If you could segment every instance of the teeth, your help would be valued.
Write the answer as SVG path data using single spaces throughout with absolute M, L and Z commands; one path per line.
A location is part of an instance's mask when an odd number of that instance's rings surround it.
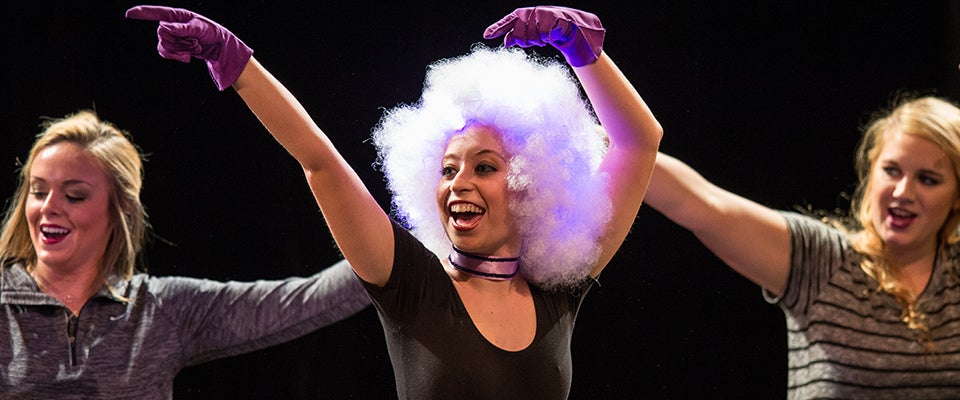
M 450 209 L 452 213 L 482 213 L 483 211 L 482 209 L 472 204 L 466 203 L 457 203 L 452 205 L 451 205 Z
M 890 213 L 898 217 L 908 217 L 912 215 L 912 213 L 903 210 L 897 209 L 890 209 Z
M 48 227 L 43 227 L 42 226 L 41 231 L 46 234 L 66 234 L 70 231 L 64 228 Z

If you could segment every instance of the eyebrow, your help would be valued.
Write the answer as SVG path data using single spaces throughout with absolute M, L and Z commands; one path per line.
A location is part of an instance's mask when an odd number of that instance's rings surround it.
M 493 149 L 482 149 L 473 153 L 472 152 L 472 156 L 481 156 L 491 154 L 504 161 L 507 159 L 502 154 L 497 151 Z M 447 159 L 460 159 L 455 153 L 447 153 L 443 155 L 442 159 L 446 160 Z
M 485 149 L 475 153 L 476 156 L 486 155 L 487 154 L 491 154 L 501 159 L 505 160 L 506 158 L 499 152 L 493 149 Z
M 83 180 L 77 179 L 70 179 L 63 182 L 62 185 L 63 186 L 83 185 L 91 187 L 95 187 L 95 185 L 89 182 Z M 33 176 L 30 181 L 31 185 L 37 182 L 47 184 L 48 182 L 44 178 L 40 177 Z

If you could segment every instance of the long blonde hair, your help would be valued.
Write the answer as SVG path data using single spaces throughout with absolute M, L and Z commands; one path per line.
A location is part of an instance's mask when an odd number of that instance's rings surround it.
M 25 204 L 30 191 L 30 179 L 31 169 L 38 153 L 49 146 L 63 142 L 69 142 L 81 145 L 98 161 L 105 172 L 112 179 L 109 197 L 113 223 L 113 229 L 100 268 L 101 277 L 105 280 L 111 276 L 126 280 L 133 276 L 148 228 L 147 215 L 139 197 L 143 179 L 142 155 L 126 134 L 109 122 L 101 121 L 93 111 L 82 110 L 62 118 L 45 121 L 42 125 L 44 130 L 37 136 L 26 162 L 20 169 L 18 188 L 8 206 L 0 233 L 0 263 L 23 263 L 29 271 L 36 266 L 37 256 L 31 238 L 25 212 Z
M 875 116 L 866 127 L 856 153 L 855 165 L 858 177 L 858 185 L 852 199 L 851 215 L 855 228 L 848 231 L 853 247 L 865 256 L 860 268 L 879 283 L 878 290 L 890 293 L 902 307 L 902 320 L 911 328 L 917 331 L 921 339 L 929 339 L 929 327 L 924 323 L 925 315 L 917 309 L 917 299 L 897 278 L 897 274 L 885 254 L 885 243 L 879 235 L 871 217 L 877 211 L 874 204 L 864 199 L 871 187 L 870 174 L 891 131 L 897 131 L 929 140 L 937 144 L 947 155 L 956 173 L 960 172 L 960 109 L 948 100 L 927 96 L 896 101 L 891 109 Z M 960 211 L 952 209 L 938 232 L 938 259 L 942 256 L 947 245 L 955 243 L 959 240 Z M 958 186 L 960 188 L 960 175 L 955 174 Z M 957 271 L 950 271 L 952 276 L 957 277 Z M 929 346 L 929 340 L 923 340 Z

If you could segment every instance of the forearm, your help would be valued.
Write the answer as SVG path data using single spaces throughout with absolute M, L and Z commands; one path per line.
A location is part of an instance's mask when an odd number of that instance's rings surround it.
M 341 158 L 330 141 L 315 123 L 304 108 L 292 94 L 254 58 L 251 58 L 233 87 L 264 126 L 279 143 L 308 171 L 320 171 L 332 163 L 339 162 Z
M 279 280 L 261 280 L 253 282 L 222 282 L 184 278 L 162 278 L 153 281 L 164 306 L 164 314 L 178 323 L 189 365 L 260 349 L 288 341 L 351 317 L 369 306 L 371 300 L 346 261 L 340 261 L 312 276 L 303 278 L 296 277 Z
M 661 153 L 657 157 L 654 171 L 647 193 L 646 202 L 672 221 L 694 233 L 703 244 L 732 268 L 754 282 L 776 293 L 782 293 L 789 272 L 790 234 L 783 217 L 776 211 L 723 189 L 711 183 L 689 166 L 674 158 Z
M 608 176 L 607 190 L 612 206 L 612 215 L 603 236 L 601 257 L 593 272 L 594 276 L 598 275 L 619 248 L 632 226 L 644 198 L 653 169 L 663 129 L 636 90 L 613 62 L 604 52 L 596 62 L 574 69 L 609 139 L 609 146 L 599 169 Z
M 388 218 L 355 172 L 337 151 L 332 143 L 315 124 L 302 106 L 285 87 L 252 57 L 234 87 L 249 107 L 273 136 L 303 167 L 305 175 L 326 222 L 340 249 L 363 279 L 380 284 L 387 280 L 392 264 L 392 229 Z
M 650 183 L 645 200 L 646 204 L 652 207 L 674 222 L 690 230 L 695 230 L 697 222 L 706 220 L 710 213 L 706 211 L 710 206 L 709 196 L 715 191 L 716 187 L 683 162 L 666 154 L 658 153 Z

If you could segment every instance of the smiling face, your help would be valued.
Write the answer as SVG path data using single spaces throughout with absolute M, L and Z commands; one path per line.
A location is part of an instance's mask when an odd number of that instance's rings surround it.
M 78 144 L 70 142 L 61 142 L 49 146 L 38 153 L 31 167 L 29 176 L 30 192 L 26 203 L 25 212 L 33 245 L 36 251 L 38 269 L 47 267 L 65 271 L 74 271 L 86 268 L 96 272 L 109 242 L 112 227 L 110 209 L 110 180 L 100 165 L 90 153 Z
M 943 150 L 931 140 L 894 130 L 886 134 L 886 140 L 870 172 L 869 201 L 873 202 L 873 223 L 880 237 L 886 244 L 889 251 L 895 253 L 906 253 L 918 251 L 935 251 L 939 232 L 951 211 L 959 207 L 957 177 L 950 160 Z
M 442 161 L 442 175 L 438 184 L 436 198 L 439 215 L 448 237 L 457 248 L 471 253 L 488 256 L 512 257 L 518 255 L 520 241 L 509 206 L 510 193 L 507 188 L 506 172 L 508 168 L 507 157 L 495 131 L 485 126 L 471 125 L 449 140 Z

